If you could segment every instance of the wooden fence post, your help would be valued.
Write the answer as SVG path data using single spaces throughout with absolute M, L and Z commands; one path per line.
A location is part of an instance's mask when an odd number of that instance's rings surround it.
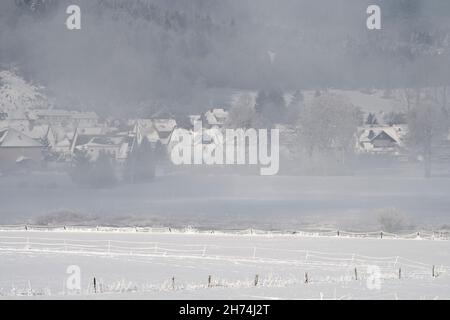
M 94 276 L 93 281 L 94 294 L 95 293 L 97 293 L 97 286 L 96 279 Z
M 258 274 L 255 275 L 254 286 L 257 286 L 258 284 L 259 277 Z
M 210 274 L 208 277 L 208 287 L 211 287 L 211 284 L 212 278 Z
M 357 269 L 356 267 L 354 268 L 355 280 L 358 280 L 358 276 Z

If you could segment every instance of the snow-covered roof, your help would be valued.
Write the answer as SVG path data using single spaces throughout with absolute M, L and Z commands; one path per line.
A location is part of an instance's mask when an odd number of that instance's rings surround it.
M 28 136 L 12 128 L 4 129 L 0 132 L 0 147 L 42 147 L 42 144 Z
M 155 143 L 159 141 L 163 144 L 168 144 L 173 131 L 176 127 L 177 123 L 175 119 L 137 119 L 136 124 L 135 132 L 137 135 L 137 139 L 140 144 L 142 140 L 145 137 L 151 142 Z
M 216 108 L 211 110 L 210 110 L 205 113 L 205 118 L 209 125 L 223 125 L 228 117 L 228 112 L 221 108 Z
M 75 149 L 80 150 L 84 150 L 93 148 L 97 150 L 115 150 L 116 152 L 115 156 L 117 160 L 122 160 L 127 158 L 130 151 L 130 146 L 132 145 L 133 137 L 129 135 L 78 135 L 75 144 Z M 93 156 L 94 158 L 97 156 Z
M 360 130 L 359 141 L 362 142 L 370 142 L 372 141 L 384 133 L 392 139 L 397 143 L 400 144 L 402 143 L 402 139 L 406 133 L 405 127 L 401 126 L 367 126 L 369 127 L 364 127 Z
M 172 119 L 154 119 L 153 122 L 155 127 L 158 132 L 172 132 L 173 130 L 176 126 L 176 120 Z
M 118 136 L 98 135 L 79 135 L 76 142 L 76 146 L 97 147 L 102 147 L 100 146 L 109 147 L 118 146 L 124 141 L 124 137 L 122 136 Z
M 9 126 L 7 127 L 13 129 L 14 129 L 20 132 L 33 139 L 45 139 L 49 131 L 49 125 L 35 125 L 30 122 L 31 121 L 25 120 L 23 121 L 11 121 Z
M 40 110 L 36 110 L 35 114 L 39 117 L 66 117 L 78 120 L 85 119 L 98 119 L 98 115 L 94 112 L 90 111 L 86 112 L 82 112 L 74 111 L 59 109 L 44 109 Z
M 71 141 L 67 138 L 64 139 L 59 141 L 55 144 L 56 149 L 57 148 L 69 148 L 71 145 Z

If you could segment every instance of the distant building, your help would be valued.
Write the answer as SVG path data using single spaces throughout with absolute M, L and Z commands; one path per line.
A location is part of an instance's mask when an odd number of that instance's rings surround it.
M 214 127 L 212 126 L 222 127 L 224 126 L 228 118 L 228 111 L 226 111 L 222 108 L 215 108 L 206 112 L 202 118 L 203 124 L 203 126 L 208 127 Z
M 0 170 L 13 170 L 25 166 L 35 166 L 41 164 L 43 157 L 43 145 L 39 142 L 24 134 L 12 128 L 8 128 L 4 129 L 0 129 Z
M 358 133 L 357 152 L 361 153 L 382 154 L 399 154 L 404 145 L 404 138 L 407 133 L 407 126 L 403 125 L 387 126 L 376 126 L 368 125 L 358 129 Z
M 140 144 L 144 138 L 147 138 L 150 143 L 155 144 L 160 143 L 166 147 L 170 141 L 171 136 L 177 125 L 176 119 L 137 119 L 135 125 L 135 127 L 133 131 L 136 135 L 138 144 Z
M 54 125 L 73 125 L 77 127 L 92 127 L 97 125 L 99 118 L 95 112 L 81 112 L 64 110 L 56 109 L 40 109 L 35 111 L 34 115 L 37 121 L 43 123 Z
M 86 152 L 87 156 L 94 161 L 97 159 L 101 152 L 108 154 L 119 163 L 125 162 L 131 152 L 134 141 L 134 136 L 130 135 L 96 134 L 76 134 L 71 146 L 72 154 L 76 152 L 77 150 Z

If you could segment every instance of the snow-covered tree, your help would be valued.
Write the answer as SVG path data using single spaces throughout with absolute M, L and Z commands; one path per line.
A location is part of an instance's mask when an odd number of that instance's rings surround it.
M 434 148 L 443 138 L 448 132 L 449 125 L 448 120 L 448 115 L 445 109 L 441 105 L 429 100 L 419 105 L 415 106 L 408 114 L 408 125 L 409 129 L 408 140 L 412 147 L 416 149 L 419 154 L 423 156 L 425 167 L 425 177 L 431 177 L 432 156 Z
M 135 148 L 128 158 L 126 166 L 126 177 L 129 181 L 133 183 L 140 182 L 144 182 L 151 181 L 155 176 L 155 151 L 150 143 L 147 138 L 144 138 L 139 146 Z
M 287 117 L 287 112 L 286 103 L 284 99 L 283 93 L 279 90 L 263 90 L 258 93 L 256 98 L 255 109 L 257 115 L 262 126 L 266 127 L 270 127 L 274 124 L 284 122 Z
M 18 110 L 25 111 L 35 108 L 42 108 L 48 106 L 48 101 L 46 96 L 41 92 L 42 88 L 34 85 L 26 81 L 14 71 L 4 70 L 0 72 L 0 110 L 7 112 Z
M 331 151 L 338 151 L 342 156 L 342 161 L 344 161 L 343 155 L 352 147 L 357 128 L 362 122 L 362 114 L 359 108 L 355 107 L 345 96 L 325 93 L 316 98 L 310 103 L 306 105 L 300 116 L 299 123 L 299 136 L 304 148 L 306 149 L 310 156 L 316 151 L 327 153 Z
M 406 118 L 406 114 L 402 112 L 394 112 L 392 111 L 386 114 L 385 114 L 383 118 L 384 122 L 390 126 L 398 124 L 404 124 L 407 122 Z
M 370 125 L 378 125 L 378 121 L 375 114 L 373 113 L 369 113 L 366 119 L 365 124 Z
M 237 95 L 232 102 L 232 105 L 227 122 L 227 127 L 232 128 L 248 128 L 253 127 L 255 120 L 255 97 L 252 93 L 248 92 L 244 92 Z

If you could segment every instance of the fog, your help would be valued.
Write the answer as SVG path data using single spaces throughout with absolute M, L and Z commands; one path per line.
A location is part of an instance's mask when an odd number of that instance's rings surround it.
M 424 1 L 376 1 L 382 9 L 383 28 L 378 32 L 370 32 L 366 27 L 366 7 L 374 1 L 329 1 L 287 0 L 201 1 L 122 0 L 106 1 L 58 1 L 52 0 L 30 10 L 32 1 L 18 1 L 22 6 L 15 5 L 13 0 L 0 3 L 0 61 L 4 66 L 16 65 L 29 78 L 46 86 L 58 99 L 58 104 L 95 109 L 107 114 L 128 114 L 159 101 L 177 110 L 204 110 L 214 98 L 205 94 L 209 88 L 251 89 L 276 88 L 287 90 L 317 88 L 360 88 L 371 87 L 386 88 L 448 82 L 448 38 L 450 5 L 446 0 Z M 79 4 L 82 10 L 82 30 L 70 33 L 64 26 L 67 16 L 65 10 L 68 4 Z M 268 51 L 275 53 L 274 62 L 270 62 Z M 438 55 L 434 52 L 441 49 L 443 53 Z
M 0 2 L 0 69 L 14 69 L 28 81 L 41 86 L 55 108 L 97 112 L 103 119 L 109 117 L 124 119 L 146 117 L 166 106 L 176 115 L 198 114 L 214 107 L 232 108 L 228 92 L 243 91 L 277 90 L 281 92 L 373 89 L 381 92 L 393 89 L 443 87 L 450 86 L 450 2 L 446 0 L 370 0 L 119 0 L 13 0 Z M 384 210 L 396 209 L 404 216 L 402 228 L 446 228 L 450 225 L 449 200 L 450 185 L 448 163 L 441 163 L 431 179 L 423 178 L 423 163 L 415 163 L 398 169 L 397 164 L 370 168 L 352 158 L 343 170 L 318 174 L 307 168 L 315 159 L 307 163 L 292 161 L 288 165 L 295 173 L 283 169 L 279 177 L 257 177 L 247 173 L 193 175 L 188 169 L 183 175 L 160 174 L 153 181 L 140 184 L 125 184 L 103 189 L 80 187 L 71 181 L 67 172 L 30 172 L 0 176 L 0 223 L 89 224 L 194 226 L 204 228 L 242 228 L 289 229 L 316 226 L 371 230 L 380 228 L 377 216 Z M 81 30 L 69 31 L 65 26 L 68 4 L 78 4 L 82 10 Z M 379 4 L 382 14 L 382 30 L 370 31 L 366 26 L 368 4 Z

